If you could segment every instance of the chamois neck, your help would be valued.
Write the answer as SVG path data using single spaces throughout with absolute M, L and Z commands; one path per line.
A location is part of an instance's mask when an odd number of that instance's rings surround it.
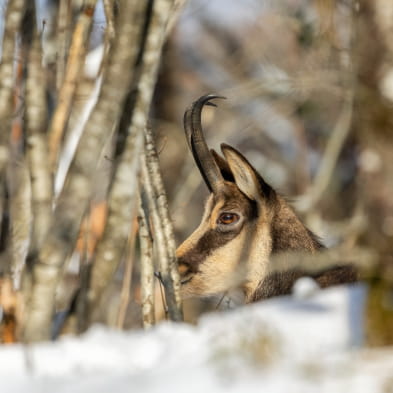
M 318 240 L 316 236 L 310 231 L 306 227 L 300 220 L 292 209 L 282 197 L 278 197 L 274 216 L 272 222 L 271 232 L 272 238 L 272 253 L 291 251 L 304 251 L 313 252 L 324 247 Z

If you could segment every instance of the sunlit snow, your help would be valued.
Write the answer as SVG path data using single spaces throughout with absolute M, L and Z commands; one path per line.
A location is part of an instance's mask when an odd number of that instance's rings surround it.
M 197 326 L 164 322 L 149 331 L 119 332 L 96 325 L 80 338 L 63 338 L 58 342 L 40 344 L 28 347 L 20 345 L 3 347 L 0 353 L 0 376 L 2 392 L 25 392 L 34 393 L 51 392 L 96 393 L 141 391 L 145 393 L 170 391 L 174 393 L 193 392 L 330 392 L 385 392 L 392 388 L 393 350 L 366 350 L 359 347 L 361 336 L 359 328 L 362 324 L 361 306 L 366 289 L 360 285 L 339 287 L 321 291 L 305 292 L 303 296 L 279 298 L 239 308 L 229 312 L 213 313 L 202 318 Z

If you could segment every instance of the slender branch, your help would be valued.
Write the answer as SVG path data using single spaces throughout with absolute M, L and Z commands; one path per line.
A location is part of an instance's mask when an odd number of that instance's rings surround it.
M 72 102 L 76 89 L 78 77 L 80 76 L 85 56 L 89 36 L 92 24 L 94 11 L 97 0 L 87 0 L 83 11 L 80 15 L 73 34 L 72 41 L 63 83 L 60 89 L 58 103 L 49 128 L 49 146 L 50 160 L 53 171 L 56 164 L 60 144 L 71 108 Z
M 273 256 L 270 265 L 269 273 L 277 272 L 277 273 L 295 269 L 302 271 L 309 274 L 317 273 L 335 266 L 345 266 L 352 265 L 364 276 L 371 274 L 377 263 L 378 257 L 377 253 L 370 249 L 362 247 L 350 247 L 352 248 L 337 247 L 314 254 L 298 252 L 281 253 Z
M 33 219 L 31 208 L 31 185 L 27 166 L 24 157 L 19 157 L 10 159 L 9 166 L 8 186 L 9 196 L 10 235 L 7 247 L 9 249 L 10 263 L 11 261 L 10 271 L 13 281 L 15 289 L 20 289 L 21 278 L 28 250 L 31 228 L 32 219 Z
M 6 247 L 9 251 L 11 265 L 10 270 L 14 284 L 15 289 L 19 289 L 20 285 L 21 275 L 24 265 L 27 253 L 30 235 L 30 225 L 32 221 L 31 208 L 31 192 L 30 181 L 22 148 L 23 144 L 23 111 L 17 109 L 12 120 L 12 127 L 10 143 L 9 158 L 6 169 L 7 177 L 7 182 L 6 187 L 8 192 L 9 206 L 10 229 Z M 17 40 L 18 44 L 15 52 L 14 67 L 15 66 L 13 108 L 23 108 L 24 102 L 23 96 L 24 74 L 24 69 L 26 68 L 29 50 L 31 46 L 35 23 L 35 11 L 34 2 L 25 4 L 24 11 Z
M 167 299 L 170 316 L 176 320 L 181 320 L 181 306 L 180 283 L 180 279 L 177 267 L 176 258 L 176 247 L 174 237 L 172 224 L 169 215 L 167 199 L 162 180 L 157 153 L 155 147 L 151 130 L 147 128 L 145 134 L 145 149 L 147 170 L 148 172 L 147 178 L 152 184 L 154 198 L 157 208 L 158 218 L 159 222 L 155 224 L 155 231 L 163 231 L 163 244 L 157 244 L 157 248 L 163 246 L 165 249 L 166 257 L 161 262 L 161 273 L 166 290 L 169 291 L 168 296 L 174 296 L 173 300 Z M 174 301 L 175 307 L 171 312 L 171 306 Z
M 128 242 L 127 253 L 125 263 L 125 267 L 123 276 L 123 280 L 120 297 L 120 302 L 118 315 L 116 324 L 119 329 L 123 328 L 126 317 L 127 309 L 129 305 L 130 297 L 130 293 L 132 281 L 132 272 L 134 264 L 134 256 L 135 240 L 137 233 L 137 227 L 136 220 L 134 220 Z
M 33 272 L 33 285 L 30 305 L 25 325 L 24 338 L 27 342 L 49 339 L 54 305 L 54 297 L 57 283 L 66 259 L 75 243 L 78 234 L 81 221 L 89 200 L 95 172 L 97 162 L 107 137 L 107 130 L 110 130 L 120 115 L 128 89 L 138 50 L 138 45 L 130 45 L 130 42 L 139 42 L 142 27 L 139 21 L 145 9 L 144 2 L 131 2 L 127 0 L 121 0 L 120 5 L 118 32 L 120 37 L 110 49 L 108 66 L 103 77 L 103 84 L 96 104 L 87 123 L 72 163 L 64 186 L 53 214 L 49 232 L 34 263 Z
M 16 39 L 16 35 L 19 30 L 24 13 L 25 0 L 9 0 L 5 18 L 5 27 L 3 37 L 2 54 L 2 58 L 0 66 L 0 177 L 2 175 L 7 162 L 9 153 L 8 148 L 8 143 L 10 132 L 11 121 L 13 113 L 12 104 L 12 100 L 14 88 L 14 63 Z
M 66 62 L 69 46 L 71 23 L 71 0 L 60 0 L 57 18 L 57 52 L 56 75 L 56 86 L 59 91 L 63 83 L 65 73 L 66 69 Z M 86 22 L 91 23 L 90 20 Z M 73 50 L 76 48 L 72 48 Z
M 154 292 L 155 284 L 154 273 L 153 250 L 152 238 L 147 224 L 146 215 L 142 205 L 140 204 L 138 217 L 139 227 L 140 256 L 141 276 L 141 296 L 143 327 L 148 328 L 155 324 L 155 299 Z
M 299 277 L 309 275 L 314 276 L 332 269 L 341 267 L 346 268 L 353 267 L 359 274 L 360 278 L 372 277 L 378 266 L 378 253 L 369 248 L 361 247 L 336 247 L 313 254 L 305 252 L 283 252 L 271 256 L 268 268 L 265 277 L 267 278 L 272 275 L 277 274 L 282 275 L 288 272 L 299 272 Z M 240 259 L 236 272 L 228 277 L 224 283 L 228 289 L 240 287 L 243 285 L 248 273 L 247 257 Z
M 188 0 L 174 0 L 173 2 L 171 14 L 170 18 L 167 24 L 166 33 L 168 35 L 172 29 L 176 22 L 181 12 L 187 1 Z
M 147 154 L 146 150 L 141 159 L 141 178 L 148 205 L 148 210 L 152 220 L 152 230 L 159 262 L 160 275 L 165 289 L 165 296 L 170 318 L 176 321 L 182 320 L 182 312 L 180 307 L 178 306 L 175 285 L 174 285 L 170 270 L 170 256 L 168 252 L 168 245 L 166 241 L 163 224 L 159 212 L 157 200 L 158 196 L 154 188 L 152 176 L 147 163 Z
M 309 211 L 315 206 L 324 194 L 330 182 L 340 154 L 351 128 L 351 124 L 353 108 L 353 92 L 348 92 L 344 102 L 343 107 L 338 120 L 328 141 L 321 163 L 319 170 L 315 178 L 311 188 L 298 202 L 296 205 L 299 211 Z
M 103 0 L 104 11 L 105 15 L 106 23 L 106 28 L 107 40 L 105 41 L 112 41 L 115 35 L 114 14 L 113 10 L 114 6 L 114 0 Z

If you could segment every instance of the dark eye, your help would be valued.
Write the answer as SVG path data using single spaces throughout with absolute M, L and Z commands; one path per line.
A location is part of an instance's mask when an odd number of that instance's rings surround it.
M 233 224 L 239 220 L 239 215 L 232 213 L 224 212 L 226 213 L 221 213 L 217 221 L 218 224 L 227 225 Z

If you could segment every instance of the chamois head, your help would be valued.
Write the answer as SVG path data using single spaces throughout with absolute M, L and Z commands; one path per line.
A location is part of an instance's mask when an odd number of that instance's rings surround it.
M 201 113 L 204 105 L 214 105 L 210 101 L 216 98 L 224 98 L 216 95 L 206 95 L 194 102 L 186 111 L 184 117 L 184 125 L 188 144 L 203 178 L 210 192 L 205 207 L 205 211 L 199 226 L 177 249 L 177 254 L 182 283 L 183 294 L 204 296 L 217 294 L 240 284 L 248 300 L 256 300 L 256 293 L 261 292 L 261 285 L 268 276 L 269 258 L 271 254 L 281 251 L 314 251 L 320 248 L 320 244 L 313 235 L 300 221 L 291 208 L 263 178 L 240 152 L 225 143 L 221 145 L 223 157 L 213 150 L 209 150 L 204 138 L 201 125 Z M 281 291 L 273 289 L 268 292 L 273 295 Z

